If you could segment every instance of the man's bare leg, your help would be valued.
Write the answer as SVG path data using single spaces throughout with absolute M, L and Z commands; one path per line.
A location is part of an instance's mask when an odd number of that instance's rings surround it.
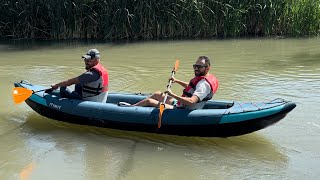
M 147 98 L 135 104 L 132 105 L 137 106 L 144 106 L 159 107 L 160 102 L 162 102 L 164 100 L 165 94 L 159 91 L 156 92 Z M 174 100 L 174 98 L 173 98 L 169 96 L 168 95 L 166 102 L 166 108 L 172 109 L 174 107 L 171 105 Z

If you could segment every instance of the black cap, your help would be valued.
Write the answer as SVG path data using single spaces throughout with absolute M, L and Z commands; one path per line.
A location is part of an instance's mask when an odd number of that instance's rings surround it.
M 88 60 L 95 59 L 96 58 L 100 59 L 100 52 L 96 49 L 90 49 L 86 54 L 81 57 L 84 58 Z

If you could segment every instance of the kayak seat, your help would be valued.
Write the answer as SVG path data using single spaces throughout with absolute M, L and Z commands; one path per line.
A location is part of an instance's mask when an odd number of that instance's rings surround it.
M 205 109 L 228 109 L 234 105 L 234 102 L 232 101 L 208 101 L 204 107 L 202 108 Z
M 234 104 L 234 102 L 227 104 L 226 107 L 227 109 L 231 108 Z

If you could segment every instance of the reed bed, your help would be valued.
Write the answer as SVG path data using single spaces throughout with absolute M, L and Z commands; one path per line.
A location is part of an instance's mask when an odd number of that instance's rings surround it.
M 260 36 L 315 36 L 320 34 L 320 0 L 160 0 L 162 1 L 154 0 L 1 0 L 0 8 L 1 12 L 0 19 L 0 36 L 4 39 L 19 39 L 23 38 L 32 39 L 94 39 L 115 40 L 130 39 L 128 40 L 173 38 L 177 39 L 190 38 L 208 38 L 215 37 L 220 38 L 237 37 Z

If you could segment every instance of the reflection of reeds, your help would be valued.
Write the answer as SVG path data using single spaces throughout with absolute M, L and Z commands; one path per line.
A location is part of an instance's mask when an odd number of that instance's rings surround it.
M 82 137 L 90 136 L 90 142 L 98 141 L 100 138 L 109 143 L 103 143 L 108 144 L 115 142 L 129 141 L 134 142 L 130 148 L 136 148 L 137 143 L 144 146 L 151 144 L 153 144 L 157 147 L 167 147 L 171 146 L 176 148 L 180 147 L 189 149 L 192 152 L 206 152 L 211 151 L 216 152 L 218 156 L 223 156 L 227 153 L 232 156 L 238 155 L 245 156 L 251 156 L 247 158 L 256 158 L 262 160 L 277 162 L 287 162 L 287 159 L 279 147 L 261 134 L 259 133 L 253 133 L 241 136 L 225 138 L 205 137 L 192 137 L 169 135 L 130 131 L 126 131 L 114 129 L 103 128 L 73 124 L 48 119 L 35 113 L 27 114 L 26 122 L 23 125 L 23 130 L 29 133 L 28 130 L 32 129 L 32 133 L 35 133 L 37 137 L 46 136 L 54 134 L 53 136 L 57 135 L 58 139 L 54 140 L 56 144 L 60 144 L 62 139 L 58 137 L 71 137 L 80 135 L 78 139 Z M 153 150 L 151 149 L 145 149 L 146 151 Z M 128 142 L 127 145 L 132 144 Z M 135 149 L 130 150 L 135 151 Z
M 66 0 L 62 1 L 50 0 L 17 0 L 15 1 L 6 1 L 0 5 L 1 14 L 0 19 L 0 36 L 7 38 L 29 38 L 52 39 L 106 39 L 110 40 L 129 39 L 185 38 L 218 37 L 231 37 L 265 35 L 285 35 L 294 36 L 315 35 L 319 34 L 320 14 L 320 1 L 316 0 L 286 0 L 282 1 L 272 0 L 252 0 L 248 1 L 230 0 L 165 0 L 161 1 L 147 0 Z

